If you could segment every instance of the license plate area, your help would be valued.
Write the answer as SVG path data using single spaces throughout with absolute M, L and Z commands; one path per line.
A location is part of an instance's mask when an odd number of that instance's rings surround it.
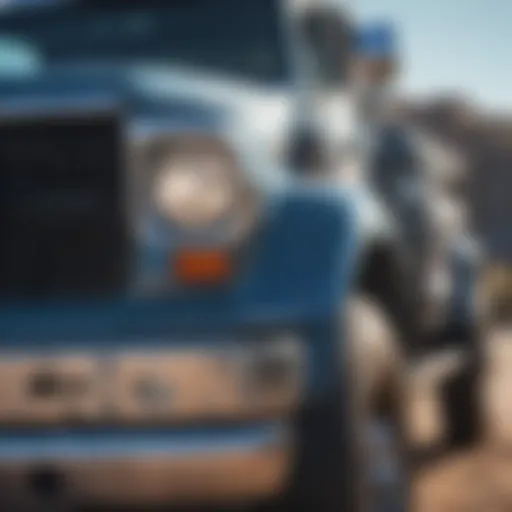
M 303 346 L 296 338 L 284 337 L 256 343 L 224 343 L 213 348 L 197 347 L 184 347 L 162 348 L 157 345 L 146 345 L 143 349 L 129 348 L 113 351 L 106 350 L 42 352 L 0 352 L 0 427 L 90 425 L 137 425 L 142 423 L 153 425 L 186 422 L 282 418 L 293 413 L 300 404 L 305 378 L 305 365 Z

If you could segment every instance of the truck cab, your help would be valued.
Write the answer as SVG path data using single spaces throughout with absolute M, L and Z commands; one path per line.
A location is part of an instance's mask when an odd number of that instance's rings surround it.
M 409 498 L 401 412 L 404 372 L 399 348 L 407 335 L 400 307 L 387 311 L 381 295 L 369 300 L 359 275 L 368 267 L 382 277 L 383 268 L 366 264 L 372 241 L 392 239 L 394 225 L 363 178 L 367 170 L 356 99 L 348 79 L 356 26 L 337 2 L 268 0 L 128 0 L 51 0 L 36 3 L 12 2 L 0 10 L 0 81 L 0 389 L 0 493 L 6 510 L 121 506 L 244 505 L 266 509 L 373 512 L 392 506 L 406 508 Z M 391 459 L 397 470 L 385 475 Z

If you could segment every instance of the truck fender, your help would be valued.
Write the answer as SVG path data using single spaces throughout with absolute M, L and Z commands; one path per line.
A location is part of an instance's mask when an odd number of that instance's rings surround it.
M 367 295 L 378 303 L 397 331 L 402 351 L 408 352 L 417 337 L 416 332 L 417 325 L 413 298 L 413 288 L 407 266 L 407 254 L 402 242 L 396 223 L 390 213 L 369 189 L 360 189 L 354 192 L 354 199 L 357 210 L 357 228 L 358 240 L 355 272 L 357 277 L 356 285 L 358 292 Z

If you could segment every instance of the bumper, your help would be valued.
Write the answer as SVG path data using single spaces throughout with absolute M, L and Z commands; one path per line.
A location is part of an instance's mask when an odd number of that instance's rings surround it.
M 264 500 L 278 494 L 286 487 L 292 464 L 292 449 L 288 429 L 282 425 L 269 425 L 196 435 L 189 433 L 168 433 L 100 435 L 48 435 L 43 438 L 0 438 L 0 466 L 1 498 L 4 503 L 12 503 L 16 510 L 21 503 L 30 502 L 40 504 L 45 501 L 66 501 L 105 506 L 178 504 L 182 502 L 209 504 Z
M 164 336 L 126 337 L 114 336 L 104 343 L 92 342 L 71 335 L 65 341 L 45 332 L 45 338 L 13 337 L 3 341 L 0 351 L 0 450 L 0 499 L 5 512 L 22 510 L 27 500 L 30 508 L 50 500 L 43 510 L 53 509 L 53 502 L 75 502 L 104 506 L 108 510 L 126 503 L 138 505 L 145 509 L 159 505 L 199 502 L 207 505 L 282 500 L 314 501 L 331 498 L 326 480 L 339 473 L 339 450 L 335 447 L 339 431 L 338 404 L 331 405 L 337 386 L 337 328 L 324 317 L 323 321 L 293 329 L 305 343 L 299 354 L 299 388 L 295 376 L 277 384 L 270 373 L 271 386 L 263 386 L 269 375 L 245 348 L 262 347 L 264 339 L 243 340 L 244 329 L 232 345 L 230 336 L 213 335 L 214 328 L 185 337 L 189 331 L 170 331 Z M 139 394 L 139 383 L 146 380 L 149 373 L 159 393 Z M 48 389 L 47 378 L 41 394 L 40 376 L 48 377 L 49 370 L 58 380 Z M 251 371 L 247 364 L 252 360 L 258 363 Z M 134 354 L 138 368 L 129 363 Z M 16 323 L 17 327 L 30 324 L 24 320 Z M 278 385 L 283 386 L 283 393 L 275 393 Z

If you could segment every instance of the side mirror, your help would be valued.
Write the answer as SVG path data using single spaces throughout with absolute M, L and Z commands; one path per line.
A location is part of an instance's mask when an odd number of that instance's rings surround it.
M 292 140 L 289 157 L 290 164 L 297 173 L 304 176 L 319 173 L 327 169 L 328 165 L 326 158 L 326 154 L 322 139 L 319 133 L 311 126 L 298 128 Z
M 376 23 L 360 27 L 356 35 L 355 52 L 355 69 L 356 79 L 368 85 L 382 85 L 391 80 L 397 74 L 397 47 L 396 34 L 394 28 L 390 24 L 384 23 Z

